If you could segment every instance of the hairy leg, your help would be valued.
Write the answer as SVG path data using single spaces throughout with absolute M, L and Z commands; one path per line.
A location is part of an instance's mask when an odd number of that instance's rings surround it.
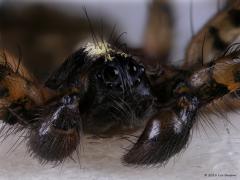
M 187 48 L 185 57 L 185 61 L 182 67 L 187 70 L 194 67 L 200 67 L 206 63 L 213 62 L 218 59 L 218 57 L 222 56 L 227 49 L 233 49 L 239 45 L 231 45 L 235 42 L 237 43 L 240 36 L 240 6 L 239 1 L 234 0 L 226 2 L 228 3 L 223 10 L 220 11 L 208 21 L 204 27 L 193 37 Z M 217 107 L 221 111 L 234 111 L 240 107 L 240 102 L 238 96 L 239 96 L 237 92 L 233 92 L 220 99 L 215 101 L 213 107 L 212 103 L 201 110 L 205 113 L 209 113 L 213 112 Z
M 49 161 L 53 161 L 57 163 L 62 162 L 67 157 L 71 155 L 77 148 L 80 142 L 80 136 L 81 122 L 78 107 L 78 95 L 74 93 L 70 93 L 61 95 L 56 92 L 52 92 L 43 85 L 37 83 L 35 79 L 17 59 L 6 51 L 2 50 L 0 53 L 0 108 L 1 112 L 0 115 L 2 122 L 6 124 L 8 129 L 16 129 L 16 131 L 25 131 L 26 135 L 26 139 L 30 154 L 39 159 L 43 163 Z
M 220 11 L 208 21 L 204 27 L 193 37 L 187 48 L 185 57 L 185 61 L 183 67 L 187 69 L 195 66 L 200 66 L 203 64 L 208 63 L 214 61 L 217 57 L 221 56 L 226 49 L 234 42 L 240 37 L 240 7 L 239 3 L 233 4 L 235 5 L 227 6 L 222 10 Z
M 239 89 L 240 87 L 239 75 L 240 69 L 240 50 L 236 51 L 230 52 L 219 58 L 213 63 L 207 64 L 203 67 L 196 69 L 182 80 L 177 83 L 172 90 L 172 94 L 176 99 L 172 105 L 164 108 L 160 108 L 158 113 L 150 120 L 141 136 L 128 153 L 124 156 L 123 161 L 128 164 L 141 165 L 161 164 L 165 164 L 170 158 L 178 153 L 185 148 L 189 139 L 191 130 L 199 110 L 209 104 Z M 171 80 L 175 82 L 175 79 Z
M 48 94 L 41 85 L 37 83 L 37 82 L 33 77 L 27 70 L 23 65 L 22 62 L 6 51 L 1 49 L 0 54 L 0 116 L 2 120 L 6 123 L 11 124 L 20 123 L 20 124 L 24 123 L 22 115 L 28 113 L 26 112 L 34 106 L 43 104 L 46 99 L 48 98 Z
M 56 100 L 41 107 L 38 107 L 34 113 L 35 114 L 34 121 L 35 121 L 34 125 L 35 127 L 30 129 L 28 145 L 30 154 L 35 157 L 39 159 L 41 163 L 45 163 L 51 161 L 57 163 L 61 163 L 75 151 L 77 151 L 78 146 L 80 143 L 80 134 L 82 126 L 82 123 L 80 115 L 78 102 L 79 98 L 77 94 L 72 93 L 59 98 Z
M 148 123 L 144 131 L 136 143 L 128 153 L 124 156 L 123 161 L 128 164 L 143 165 L 160 164 L 158 163 L 164 164 L 169 158 L 178 153 L 185 147 L 188 141 L 191 129 L 195 121 L 195 117 L 199 104 L 198 100 L 196 97 L 188 95 L 181 95 L 177 101 L 176 106 L 171 109 L 162 110 L 153 117 Z

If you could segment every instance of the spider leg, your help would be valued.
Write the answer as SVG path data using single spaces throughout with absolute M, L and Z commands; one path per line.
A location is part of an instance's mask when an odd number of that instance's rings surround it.
M 123 158 L 123 161 L 128 164 L 142 165 L 159 164 L 164 164 L 173 156 L 180 152 L 187 144 L 190 135 L 190 131 L 195 121 L 195 119 L 198 110 L 202 108 L 216 100 L 221 98 L 228 94 L 238 90 L 240 87 L 239 75 L 240 69 L 240 58 L 239 60 L 240 51 L 238 50 L 225 55 L 219 58 L 213 63 L 206 64 L 205 66 L 195 70 L 185 77 L 185 79 L 176 86 L 181 88 L 175 88 L 172 95 L 176 97 L 174 105 L 164 109 L 159 109 L 159 111 L 148 123 L 144 131 L 138 140 L 130 150 Z
M 77 148 L 79 144 L 80 131 L 81 127 L 81 122 L 79 114 L 78 102 L 79 98 L 77 93 L 69 92 L 64 94 L 52 93 L 37 83 L 20 62 L 16 61 L 16 58 L 5 51 L 1 51 L 0 56 L 0 116 L 3 122 L 8 125 L 11 133 L 14 133 L 25 129 L 26 134 L 25 138 L 28 143 L 29 151 L 33 156 L 38 158 L 43 163 L 48 161 L 63 162 L 65 158 L 70 156 Z
M 218 57 L 222 55 L 226 48 L 236 41 L 239 37 L 240 31 L 240 3 L 234 0 L 227 6 L 222 10 L 221 10 L 207 22 L 199 32 L 195 35 L 193 37 L 187 48 L 185 56 L 185 61 L 183 65 L 184 68 L 190 68 L 194 66 L 201 66 L 214 60 Z
M 182 150 L 186 145 L 188 141 L 190 133 L 191 128 L 195 120 L 195 116 L 199 105 L 199 100 L 195 97 L 190 95 L 184 94 L 179 97 L 176 103 L 176 106 L 172 109 L 163 110 L 156 114 L 148 123 L 144 131 L 137 142 L 133 147 L 123 158 L 124 163 L 130 164 L 143 165 L 147 165 L 163 163 L 167 161 L 171 157 Z
M 27 119 L 23 116 L 27 116 L 29 110 L 34 106 L 43 104 L 48 95 L 46 91 L 41 87 L 27 70 L 20 61 L 19 61 L 12 55 L 5 50 L 1 50 L 0 53 L 0 118 L 6 123 L 10 125 L 19 124 L 24 125 L 28 124 Z
M 68 57 L 64 62 L 48 79 L 45 84 L 45 86 L 57 92 L 57 96 L 51 99 L 42 105 L 35 108 L 32 114 L 36 116 L 32 118 L 35 122 L 29 134 L 29 139 L 28 143 L 29 151 L 33 157 L 38 158 L 43 163 L 49 162 L 62 163 L 67 157 L 71 157 L 74 151 L 78 151 L 78 147 L 80 143 L 81 133 L 83 133 L 82 128 L 82 118 L 80 114 L 83 113 L 83 108 L 86 108 L 85 89 L 86 81 L 81 81 L 85 76 L 81 76 L 80 72 L 85 72 L 84 69 L 92 61 L 88 62 L 82 49 L 80 49 Z
M 239 39 L 240 29 L 240 23 L 239 25 L 240 17 L 240 6 L 239 1 L 234 0 L 226 2 L 226 6 L 221 10 L 207 22 L 205 26 L 195 35 L 193 37 L 187 48 L 185 56 L 185 61 L 182 67 L 187 70 L 194 67 L 199 67 L 211 62 L 213 62 L 223 55 L 226 50 L 237 50 L 239 47 L 239 43 L 236 41 Z M 240 102 L 238 98 L 238 93 L 232 92 L 220 99 L 214 101 L 215 104 L 211 103 L 201 110 L 204 114 L 211 113 L 215 111 L 217 106 L 218 111 L 223 111 L 227 112 L 234 111 L 240 107 Z
M 78 103 L 79 99 L 78 95 L 74 93 L 65 95 L 57 100 L 38 108 L 34 114 L 37 114 L 34 120 L 36 121 L 35 128 L 31 128 L 29 135 L 28 147 L 31 155 L 39 159 L 43 163 L 50 161 L 58 163 L 61 163 L 75 151 L 76 151 L 78 146 L 80 142 L 80 134 L 82 126 Z

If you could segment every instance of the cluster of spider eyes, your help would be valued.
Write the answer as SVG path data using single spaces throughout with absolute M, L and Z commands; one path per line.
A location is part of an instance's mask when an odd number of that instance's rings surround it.
M 107 65 L 102 72 L 97 74 L 97 78 L 103 80 L 106 85 L 111 88 L 114 87 L 118 87 L 123 88 L 123 84 L 121 83 L 120 76 L 120 69 L 119 69 L 113 65 Z M 131 85 L 132 83 L 132 86 L 136 86 L 141 83 L 142 74 L 143 74 L 145 70 L 143 66 L 135 64 L 136 63 L 130 62 L 126 65 L 126 69 L 128 73 L 128 75 L 127 80 L 128 78 Z

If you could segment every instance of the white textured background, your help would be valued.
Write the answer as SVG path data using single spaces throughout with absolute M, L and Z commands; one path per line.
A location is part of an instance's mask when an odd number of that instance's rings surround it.
M 120 163 L 120 158 L 124 151 L 123 148 L 128 147 L 128 142 L 117 138 L 100 140 L 87 140 L 82 144 L 84 149 L 81 153 L 81 160 L 80 164 L 70 160 L 65 162 L 62 166 L 54 167 L 50 165 L 42 166 L 38 164 L 37 160 L 30 158 L 26 152 L 26 148 L 24 144 L 12 152 L 8 152 L 12 145 L 16 142 L 17 138 L 12 136 L 10 137 L 0 145 L 0 179 L 20 180 L 21 179 L 26 180 L 31 179 L 38 180 L 57 179 L 61 180 L 70 179 L 92 180 L 129 179 L 136 180 L 153 179 L 163 180 L 180 179 L 187 180 L 210 179 L 212 180 L 219 179 L 225 180 L 240 179 L 240 121 L 239 123 L 240 114 L 229 114 L 229 118 L 234 126 L 228 124 L 227 121 L 218 117 L 212 117 L 215 123 L 216 129 L 214 130 L 205 124 L 203 129 L 200 125 L 198 131 L 195 129 L 193 137 L 189 147 L 179 156 L 172 159 L 166 167 L 158 168 L 133 168 L 125 167 Z M 118 24 L 122 31 L 127 31 L 128 33 L 125 39 L 129 44 L 136 45 L 141 44 L 141 39 L 147 11 L 147 1 L 134 1 L 130 3 L 117 1 L 82 1 L 77 8 L 68 11 L 80 13 L 82 4 L 85 4 L 91 16 L 97 15 L 103 13 L 109 16 L 112 20 Z M 173 52 L 172 61 L 183 59 L 184 49 L 191 36 L 189 10 L 190 5 L 189 1 L 174 0 L 174 6 L 176 14 L 176 32 L 175 36 L 176 42 Z M 194 28 L 195 32 L 217 10 L 217 0 L 206 1 L 193 1 L 193 10 Z M 219 177 L 208 177 L 204 175 L 215 174 Z M 234 177 L 229 177 L 224 175 L 234 175 Z

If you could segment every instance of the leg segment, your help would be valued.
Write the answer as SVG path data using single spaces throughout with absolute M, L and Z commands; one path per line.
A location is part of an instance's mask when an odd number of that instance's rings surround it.
M 235 3 L 237 4 L 231 5 L 228 9 L 227 7 L 223 10 L 218 13 L 198 32 L 192 39 L 188 46 L 186 53 L 185 59 L 184 68 L 189 68 L 195 65 L 200 66 L 203 64 L 208 63 L 215 60 L 217 57 L 221 56 L 227 47 L 239 38 L 240 32 L 240 3 Z
M 233 51 L 225 54 L 224 56 L 216 60 L 215 63 L 210 63 L 201 68 L 198 69 L 186 76 L 186 78 L 176 86 L 174 86 L 179 88 L 172 88 L 172 95 L 177 98 L 173 106 L 167 107 L 170 109 L 160 109 L 158 113 L 150 120 L 141 136 L 128 153 L 124 156 L 123 160 L 125 163 L 139 165 L 164 164 L 174 155 L 180 152 L 187 144 L 190 135 L 191 129 L 195 121 L 195 117 L 198 110 L 202 108 L 216 100 L 221 98 L 230 93 L 237 91 L 240 87 L 239 75 L 240 69 L 240 51 Z M 175 82 L 175 79 L 171 80 Z M 169 80 L 169 84 L 171 84 Z
M 56 95 L 59 93 L 51 93 L 36 82 L 23 66 L 22 64 L 18 63 L 15 58 L 5 51 L 1 51 L 0 62 L 0 116 L 4 123 L 10 125 L 9 128 L 14 127 L 20 127 L 16 130 L 28 130 L 27 137 L 29 151 L 33 156 L 38 158 L 42 162 L 52 161 L 57 162 L 61 162 L 75 151 L 80 142 L 80 135 L 81 123 L 78 106 L 79 96 L 75 93 L 71 93 L 63 95 Z
M 197 98 L 193 96 L 187 95 L 182 95 L 177 99 L 176 105 L 173 109 L 163 110 L 161 111 L 150 120 L 145 129 L 143 133 L 139 139 L 130 151 L 124 156 L 123 161 L 128 164 L 145 165 L 164 163 L 169 160 L 169 158 L 176 154 L 183 149 L 186 145 L 189 139 L 190 131 L 195 120 L 195 116 L 197 111 L 199 102 Z
M 62 97 L 59 101 L 55 101 L 43 107 L 38 109 L 36 120 L 35 128 L 32 128 L 29 136 L 29 140 L 28 144 L 30 153 L 35 157 L 37 157 L 40 161 L 44 163 L 50 161 L 58 162 L 62 162 L 65 158 L 69 157 L 77 148 L 80 142 L 80 134 L 82 126 L 81 119 L 78 107 L 78 101 L 79 99 L 77 94 L 70 94 Z
M 240 56 L 240 52 L 239 50 L 227 53 L 225 55 L 217 59 L 215 62 L 207 64 L 206 66 L 194 71 L 187 81 L 188 85 L 191 90 L 201 101 L 202 106 L 206 105 L 228 94 L 234 93 L 236 90 L 237 92 L 240 87 L 239 75 L 240 69 L 240 62 L 239 58 Z
M 0 53 L 0 117 L 5 123 L 12 124 L 19 123 L 23 125 L 27 123 L 22 121 L 24 118 L 20 117 L 24 114 L 27 114 L 27 111 L 36 105 L 40 105 L 44 103 L 44 102 L 47 97 L 47 92 L 43 90 L 43 89 L 34 79 L 30 74 L 18 60 L 6 51 L 2 50 Z

